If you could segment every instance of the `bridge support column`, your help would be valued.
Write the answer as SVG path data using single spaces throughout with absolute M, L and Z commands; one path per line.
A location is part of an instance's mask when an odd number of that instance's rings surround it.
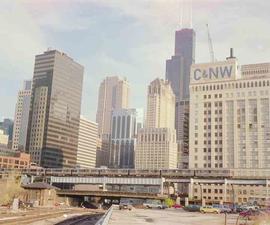
M 188 193 L 189 199 L 193 199 L 193 193 L 194 189 L 193 191 L 194 187 L 194 182 L 193 178 L 190 178 L 190 181 L 188 189 Z
M 160 188 L 160 194 L 163 195 L 164 193 L 164 187 L 163 183 L 165 182 L 165 178 L 162 177 L 161 179 Z
M 189 204 L 189 198 L 187 197 L 185 197 L 185 206 L 188 206 Z
M 224 180 L 223 196 L 223 202 L 227 202 L 227 182 L 228 184 L 226 177 Z
M 103 191 L 106 191 L 106 179 L 105 181 L 106 177 L 103 177 Z

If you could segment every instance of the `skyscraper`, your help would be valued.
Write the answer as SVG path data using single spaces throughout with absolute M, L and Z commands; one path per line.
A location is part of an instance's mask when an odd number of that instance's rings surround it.
M 175 32 L 175 55 L 170 59 L 166 61 L 166 79 L 170 81 L 172 86 L 173 91 L 176 97 L 175 114 L 175 126 L 177 134 L 178 148 L 179 153 L 180 157 L 179 167 L 184 168 L 188 168 L 188 141 L 189 129 L 188 125 L 189 113 L 189 91 L 190 73 L 190 69 L 191 65 L 195 62 L 195 33 L 193 29 L 185 28 Z
M 223 61 L 208 63 L 194 64 L 191 68 L 191 74 L 192 76 L 190 88 L 191 93 L 190 100 L 190 147 L 189 168 L 240 168 L 244 169 L 249 168 L 269 168 L 270 166 L 270 98 L 270 63 L 263 63 L 238 66 L 238 60 L 232 56 Z
M 169 81 L 165 81 L 161 79 L 156 79 L 152 81 L 148 87 L 147 106 L 146 120 L 145 127 L 139 130 L 135 153 L 135 169 L 171 169 L 177 167 L 177 155 L 176 132 L 174 127 L 175 105 L 175 96 L 172 89 Z
M 29 112 L 30 107 L 31 91 L 32 80 L 27 80 L 25 81 L 24 81 L 22 90 L 19 91 L 18 94 L 15 112 L 13 133 L 12 148 L 14 150 L 18 150 L 25 151 L 26 143 L 27 131 Z
M 121 79 L 116 76 L 111 77 L 106 77 L 101 83 L 99 88 L 98 105 L 96 117 L 96 121 L 98 124 L 98 130 L 100 141 L 100 148 L 98 151 L 97 162 L 97 166 L 109 166 L 109 154 L 111 131 L 111 122 L 112 114 L 113 110 L 123 109 L 124 108 L 128 108 L 129 104 L 129 82 L 125 79 Z M 104 157 L 103 159 L 100 157 Z
M 98 124 L 98 129 L 100 137 L 105 134 L 105 135 L 110 134 L 111 128 L 111 118 L 112 112 L 115 108 L 116 109 L 128 108 L 129 104 L 129 84 L 126 79 L 121 79 L 116 76 L 112 76 L 114 77 L 106 77 L 102 82 L 99 87 L 98 106 L 96 117 L 96 121 Z
M 29 117 L 29 121 L 27 137 L 27 149 L 31 155 L 31 160 L 44 167 L 75 167 L 76 161 L 80 116 L 83 74 L 84 68 L 67 55 L 56 50 L 49 50 L 41 54 L 36 56 L 35 61 L 31 100 Z
M 79 137 L 78 141 L 77 160 L 77 166 L 81 168 L 95 168 L 96 164 L 96 157 L 97 145 L 98 131 L 98 127 L 97 123 L 93 122 L 82 117 L 80 118 Z
M 134 168 L 134 150 L 136 143 L 137 134 L 138 128 L 141 128 L 143 121 L 143 114 L 142 110 L 134 109 L 119 109 L 113 111 L 112 116 L 111 136 L 110 147 L 110 162 L 109 166 L 113 168 Z

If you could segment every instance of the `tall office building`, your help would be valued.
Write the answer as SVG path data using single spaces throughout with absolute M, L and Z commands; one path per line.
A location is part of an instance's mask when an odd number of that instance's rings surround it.
M 80 118 L 79 137 L 78 141 L 77 160 L 77 167 L 84 168 L 95 168 L 96 164 L 96 157 L 97 145 L 98 131 L 98 127 L 97 123 L 93 122 L 82 117 Z
M 139 130 L 135 153 L 135 169 L 171 169 L 177 167 L 177 155 L 176 132 L 174 127 L 175 105 L 175 96 L 172 89 L 169 81 L 165 81 L 161 79 L 156 79 L 152 81 L 148 87 L 147 107 L 146 120 L 145 127 Z
M 195 33 L 193 29 L 185 28 L 175 32 L 175 54 L 171 58 L 166 61 L 166 79 L 171 82 L 172 88 L 176 98 L 175 113 L 175 126 L 177 134 L 178 150 L 179 159 L 178 166 L 181 168 L 188 168 L 188 154 L 189 126 L 188 128 L 189 120 L 189 93 L 190 71 L 190 67 L 195 61 Z
M 112 76 L 114 77 L 106 77 L 101 83 L 99 88 L 98 105 L 96 117 L 96 121 L 98 124 L 98 129 L 101 139 L 103 134 L 110 134 L 111 128 L 111 119 L 112 111 L 116 109 L 128 108 L 129 106 L 129 84 L 127 80 L 125 79 L 121 79 L 116 76 Z
M 165 81 L 162 79 L 154 79 L 148 87 L 147 107 L 146 122 L 146 127 L 151 128 L 159 128 L 163 127 L 174 128 L 175 114 L 174 116 L 175 108 L 175 97 L 171 88 L 170 83 L 169 81 Z
M 108 167 L 109 165 L 109 156 L 110 142 L 109 138 L 103 138 L 98 137 L 97 142 L 96 160 L 96 166 L 97 168 L 102 167 Z
M 39 165 L 46 167 L 75 167 L 76 162 L 80 116 L 83 74 L 83 67 L 65 54 L 55 50 L 48 50 L 42 54 L 35 56 L 35 62 L 29 118 L 26 149 L 31 154 L 31 160 Z
M 19 91 L 18 94 L 15 112 L 14 121 L 13 136 L 12 145 L 12 149 L 15 150 L 25 151 L 26 144 L 27 130 L 29 113 L 31 96 L 31 88 L 32 82 L 31 80 L 27 80 L 25 81 L 24 81 L 22 90 Z
M 134 150 L 136 143 L 137 133 L 138 129 L 142 127 L 143 119 L 143 114 L 142 110 L 134 109 L 120 109 L 112 111 L 112 115 L 111 138 L 110 145 L 110 167 L 115 168 L 134 168 Z
M 270 79 L 270 63 L 245 65 L 240 68 L 237 63 L 237 59 L 233 57 L 231 52 L 231 55 L 227 60 L 213 63 L 198 64 L 194 64 L 191 70 L 190 101 L 190 155 L 189 160 L 190 168 L 269 168 L 270 162 Z

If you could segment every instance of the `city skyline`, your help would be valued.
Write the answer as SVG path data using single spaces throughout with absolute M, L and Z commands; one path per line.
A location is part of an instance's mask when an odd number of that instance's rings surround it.
M 179 1 L 170 1 L 166 4 L 162 1 L 154 1 L 147 7 L 146 1 L 139 1 L 131 5 L 122 1 L 111 3 L 107 1 L 76 1 L 77 5 L 72 1 L 52 1 L 56 4 L 51 4 L 47 1 L 39 1 L 37 5 L 34 1 L 3 1 L 1 9 L 1 23 L 6 31 L 0 46 L 1 69 L 0 102 L 7 106 L 0 111 L 0 118 L 13 118 L 18 90 L 22 81 L 32 77 L 34 56 L 43 52 L 49 47 L 55 48 L 67 53 L 86 68 L 82 106 L 82 114 L 94 121 L 97 106 L 98 84 L 107 76 L 116 75 L 127 78 L 131 85 L 131 106 L 137 108 L 146 107 L 145 97 L 147 90 L 147 83 L 155 77 L 165 77 L 165 60 L 171 56 L 174 46 L 174 32 L 180 28 L 180 19 Z M 270 32 L 266 29 L 269 16 L 264 9 L 268 3 L 255 3 L 251 1 L 245 1 L 250 4 L 242 4 L 238 1 L 193 1 L 193 27 L 197 35 L 197 62 L 209 62 L 209 56 L 207 40 L 207 34 L 205 24 L 209 23 L 215 51 L 217 59 L 223 59 L 229 47 L 234 47 L 241 64 L 267 61 L 268 52 L 264 50 L 270 48 L 267 38 Z M 253 10 L 260 11 L 260 15 L 252 16 Z M 250 52 L 254 53 L 254 57 L 249 58 Z M 143 89 L 138 93 L 134 92 L 139 88 Z M 221 33 L 220 26 L 221 22 L 223 24 Z M 81 43 L 74 45 L 70 43 L 77 42 Z M 65 34 L 76 33 L 69 36 Z M 21 26 L 26 23 L 27 27 Z M 25 56 L 21 60 L 21 55 Z

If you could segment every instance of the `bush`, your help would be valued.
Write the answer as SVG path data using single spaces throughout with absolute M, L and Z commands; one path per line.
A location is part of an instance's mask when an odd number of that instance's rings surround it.
M 168 199 L 165 199 L 165 203 L 168 207 L 172 207 L 175 203 L 176 202 L 172 199 L 170 198 L 166 198 Z
M 10 173 L 7 178 L 3 179 L 1 179 L 0 184 L 0 205 L 5 205 L 12 204 L 14 198 L 17 198 L 23 191 L 22 187 L 21 189 L 20 175 L 14 173 Z

